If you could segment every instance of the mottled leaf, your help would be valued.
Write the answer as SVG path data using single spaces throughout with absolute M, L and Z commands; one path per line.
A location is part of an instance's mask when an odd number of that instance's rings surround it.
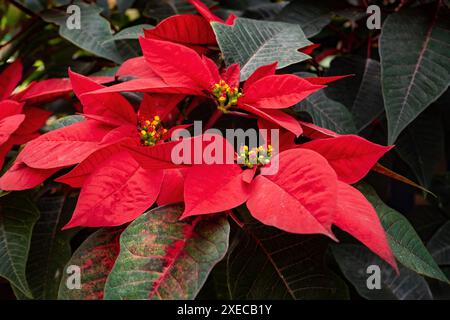
M 97 231 L 88 237 L 75 252 L 67 264 L 62 278 L 60 284 L 58 298 L 65 300 L 96 300 L 103 299 L 104 295 L 104 288 L 108 274 L 110 272 L 119 253 L 119 236 L 125 227 L 116 227 L 114 228 L 102 228 Z M 81 289 L 70 289 L 67 285 L 69 275 L 66 271 L 68 266 L 79 266 L 81 274 Z
M 224 215 L 219 215 L 207 217 L 197 217 L 180 221 L 178 220 L 183 210 L 182 206 L 168 206 L 154 209 L 144 214 L 129 225 L 120 238 L 120 253 L 105 286 L 105 299 L 194 299 L 201 288 L 214 265 L 222 259 L 226 252 L 228 247 L 229 225 Z

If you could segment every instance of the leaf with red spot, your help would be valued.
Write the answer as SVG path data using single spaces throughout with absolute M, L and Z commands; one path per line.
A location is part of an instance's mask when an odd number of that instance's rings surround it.
M 371 204 L 360 191 L 347 184 L 342 182 L 338 182 L 338 187 L 337 208 L 333 224 L 352 235 L 393 267 L 398 273 L 398 269 L 384 230 L 379 218 L 375 210 Z
M 350 184 L 356 183 L 364 177 L 384 154 L 390 150 L 393 146 L 384 146 L 373 143 L 361 137 L 354 135 L 342 135 L 338 137 L 326 139 L 319 139 L 301 145 L 301 148 L 313 150 L 325 157 L 336 172 L 340 181 Z
M 247 202 L 247 206 L 253 217 L 265 224 L 293 233 L 308 234 L 323 234 L 333 237 L 331 226 L 336 205 L 337 193 L 337 178 L 335 173 L 324 158 L 314 151 L 297 149 L 292 149 L 281 153 L 273 158 L 272 162 L 279 162 L 278 171 L 273 175 L 258 175 L 252 183 L 251 194 Z
M 182 15 L 177 15 L 169 17 L 160 22 L 155 28 L 144 30 L 145 37 L 149 39 L 164 40 L 191 46 L 198 46 L 217 45 L 217 41 L 214 33 L 209 23 L 204 18 L 197 15 L 184 14 Z
M 80 267 L 81 275 L 81 289 L 74 290 L 69 288 L 67 285 L 68 278 L 71 274 L 64 272 L 59 288 L 58 299 L 63 300 L 102 300 L 104 296 L 104 288 L 108 275 L 113 267 L 120 250 L 119 241 L 120 235 L 125 227 L 117 227 L 113 228 L 102 228 L 97 231 L 88 237 L 74 253 L 66 266 L 74 265 Z
M 0 75 L 0 100 L 4 100 L 11 96 L 12 93 L 20 81 L 22 74 L 23 68 L 22 64 L 20 60 L 16 60 L 5 68 Z
M 204 284 L 211 270 L 225 256 L 228 246 L 230 227 L 224 215 L 191 218 L 183 221 L 179 220 L 183 208 L 179 206 L 167 206 L 157 208 L 146 213 L 131 223 L 122 234 L 120 240 L 121 251 L 107 280 L 105 287 L 105 299 L 163 299 L 167 300 L 182 299 L 194 299 Z
M 163 171 L 154 171 L 150 172 L 141 168 L 139 164 L 125 150 L 108 158 L 97 166 L 97 168 L 84 180 L 75 210 L 71 219 L 64 229 L 80 226 L 89 227 L 116 226 L 132 221 L 148 209 L 156 200 L 159 193 L 163 177 Z
M 92 153 L 101 147 L 100 142 L 105 135 L 109 132 L 110 128 L 96 121 L 87 120 L 78 122 L 66 127 L 45 134 L 27 144 L 20 154 L 21 160 L 30 167 L 42 169 L 58 168 L 66 166 L 70 166 L 79 163 Z
M 275 109 L 287 108 L 299 102 L 314 92 L 324 87 L 320 85 L 315 85 L 295 75 L 271 75 L 260 79 L 250 85 L 242 97 L 238 100 L 238 104 L 247 104 L 258 108 Z
M 184 193 L 185 209 L 182 218 L 197 215 L 221 212 L 230 209 L 234 208 L 244 203 L 247 199 L 250 193 L 250 185 L 243 180 L 243 172 L 239 165 L 233 164 L 218 164 L 212 165 L 204 164 L 202 165 L 195 165 L 188 169 L 185 180 Z

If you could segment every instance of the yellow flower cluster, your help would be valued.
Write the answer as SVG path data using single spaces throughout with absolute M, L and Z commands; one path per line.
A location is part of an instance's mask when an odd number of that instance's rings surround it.
M 229 108 L 233 106 L 237 105 L 238 98 L 243 94 L 239 92 L 239 88 L 235 87 L 236 88 L 231 88 L 224 80 L 220 80 L 220 82 L 215 84 L 212 89 L 212 93 L 216 98 L 218 102 L 217 108 L 223 112 L 226 113 Z
M 155 116 L 152 121 L 148 120 L 144 121 L 144 124 L 139 129 L 140 138 L 142 143 L 147 146 L 154 146 L 159 141 L 160 141 L 163 136 L 167 131 L 163 126 L 159 116 Z
M 253 168 L 255 166 L 263 166 L 269 164 L 273 149 L 271 145 L 267 145 L 267 149 L 263 146 L 256 147 L 249 150 L 248 146 L 245 145 L 240 148 L 238 159 L 238 163 L 243 165 L 249 168 Z

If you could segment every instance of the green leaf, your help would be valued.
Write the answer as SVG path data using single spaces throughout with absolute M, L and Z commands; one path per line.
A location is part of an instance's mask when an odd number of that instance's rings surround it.
M 81 289 L 69 289 L 67 282 L 70 275 L 64 272 L 59 287 L 58 299 L 67 300 L 94 300 L 103 299 L 104 293 L 104 288 L 107 277 L 110 272 L 119 253 L 119 238 L 125 227 L 115 227 L 113 228 L 101 228 L 89 236 L 74 253 L 64 269 L 65 272 L 68 266 L 74 265 L 80 267 L 81 275 Z
M 424 110 L 446 90 L 450 82 L 450 43 L 447 38 L 450 31 L 450 12 L 448 8 L 442 6 L 433 14 L 424 14 L 424 9 L 410 10 L 405 10 L 399 13 L 389 15 L 383 26 L 380 41 L 381 69 L 383 93 L 388 122 L 389 144 L 393 144 L 404 129 Z
M 244 218 L 244 227 L 238 230 L 230 246 L 229 253 L 219 267 L 220 274 L 214 273 L 223 280 L 218 280 L 218 287 L 227 287 L 228 299 L 321 299 L 348 299 L 348 292 L 345 283 L 337 276 L 324 266 L 324 256 L 330 241 L 323 236 L 301 235 L 296 235 L 271 227 L 265 226 L 249 217 L 247 212 Z
M 326 75 L 328 76 L 348 74 L 354 74 L 354 76 L 340 80 L 331 84 L 325 89 L 326 95 L 330 98 L 343 104 L 351 111 L 358 132 L 362 131 L 384 112 L 384 107 L 381 87 L 380 64 L 378 61 L 357 56 L 347 56 L 334 58 Z
M 71 255 L 70 238 L 72 231 L 70 230 L 62 231 L 61 229 L 67 222 L 68 218 L 63 209 L 66 197 L 61 195 L 45 196 L 39 199 L 37 203 L 40 213 L 40 217 L 34 226 L 27 266 L 27 279 L 34 299 L 57 299 L 59 284 L 64 272 L 64 267 Z
M 108 21 L 100 15 L 102 9 L 93 4 L 88 4 L 78 0 L 73 3 L 80 7 L 81 16 L 80 19 L 80 29 L 68 29 L 67 23 L 70 15 L 64 11 L 54 9 L 45 11 L 41 15 L 44 20 L 57 24 L 59 27 L 59 34 L 64 38 L 81 48 L 99 57 L 105 58 L 120 64 L 123 60 L 118 50 L 114 41 L 107 41 L 113 38 L 110 25 Z
M 330 99 L 325 94 L 323 89 L 312 94 L 303 100 L 294 107 L 294 111 L 303 111 L 308 113 L 312 118 L 314 124 L 342 134 L 347 134 L 357 132 L 351 114 L 345 106 L 338 102 Z
M 279 22 L 262 21 L 243 18 L 238 18 L 233 25 L 229 26 L 224 24 L 213 22 L 212 26 L 216 35 L 219 45 L 227 65 L 235 63 L 239 63 L 241 67 L 241 81 L 246 80 L 258 67 L 278 61 L 278 68 L 280 68 L 309 59 L 310 57 L 298 51 L 299 49 L 312 44 L 305 36 L 299 25 Z
M 32 294 L 28 285 L 26 277 L 26 264 L 28 256 L 33 227 L 39 217 L 39 211 L 25 193 L 13 193 L 0 199 L 0 277 L 6 278 L 9 282 L 30 299 Z
M 229 226 L 224 214 L 208 217 L 201 216 L 181 221 L 178 220 L 183 210 L 182 206 L 167 206 L 157 208 L 145 213 L 129 225 L 120 238 L 121 251 L 109 276 L 105 288 L 105 299 L 194 299 L 206 280 L 213 266 L 222 259 L 228 248 Z
M 423 277 L 405 268 L 400 267 L 400 275 L 396 274 L 395 270 L 380 259 L 366 248 L 358 245 L 347 245 L 341 244 L 332 246 L 332 252 L 340 268 L 346 277 L 353 285 L 361 296 L 367 299 L 374 300 L 428 300 L 433 298 L 429 286 Z M 373 284 L 369 277 L 377 275 L 373 271 L 367 272 L 369 266 L 376 266 L 380 268 L 380 289 L 368 289 L 368 283 Z
M 301 1 L 291 1 L 281 12 L 277 18 L 279 20 L 291 23 L 298 23 L 304 31 L 307 37 L 310 38 L 318 34 L 325 26 L 329 24 L 334 16 L 343 16 L 355 20 L 365 16 L 366 13 L 356 8 L 342 8 L 342 2 L 331 0 L 321 0 L 320 2 L 313 0 L 303 0 Z
M 153 18 L 159 21 L 176 14 L 196 13 L 197 12 L 194 6 L 191 5 L 188 1 L 184 0 L 157 0 L 155 1 L 146 1 L 146 5 L 143 11 L 143 15 L 147 17 Z M 217 2 L 210 0 L 201 0 L 204 4 L 211 8 L 213 6 L 217 4 Z
M 71 125 L 80 121 L 84 121 L 85 117 L 81 115 L 70 115 L 58 119 L 54 121 L 46 127 L 45 126 L 45 131 L 51 131 L 63 128 L 64 127 Z
M 131 7 L 134 4 L 135 0 L 117 0 L 117 5 L 119 12 L 123 13 L 127 9 Z
M 435 260 L 439 265 L 450 265 L 450 222 L 445 223 L 435 234 L 430 240 L 427 245 L 427 247 Z
M 414 229 L 405 217 L 382 202 L 372 187 L 366 184 L 360 184 L 357 187 L 366 197 L 374 207 L 386 232 L 390 246 L 394 255 L 401 264 L 420 274 L 446 282 L 448 282 L 447 278 L 440 269 L 422 242 L 420 238 Z
M 126 40 L 132 39 L 137 40 L 139 37 L 144 35 L 144 29 L 149 29 L 153 28 L 153 26 L 148 24 L 142 24 L 134 26 L 123 29 L 119 32 L 113 35 L 112 39 L 111 39 L 107 41 Z
M 424 186 L 428 188 L 431 183 L 431 179 L 437 166 L 444 156 L 444 130 L 442 122 L 442 117 L 441 113 L 433 108 L 430 108 L 423 113 L 401 133 L 397 141 L 395 149 L 399 155 L 409 166 L 413 171 L 419 182 Z

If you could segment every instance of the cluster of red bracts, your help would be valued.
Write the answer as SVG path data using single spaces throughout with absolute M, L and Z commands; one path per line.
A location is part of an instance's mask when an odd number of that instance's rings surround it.
M 362 194 L 350 185 L 360 181 L 390 148 L 375 144 L 355 135 L 339 135 L 311 124 L 302 123 L 281 110 L 292 106 L 330 82 L 340 78 L 303 78 L 288 74 L 275 74 L 276 63 L 260 67 L 242 85 L 238 64 L 222 70 L 204 54 L 217 43 L 208 21 L 221 21 L 198 1 L 192 1 L 202 15 L 177 15 L 163 21 L 154 29 L 146 31 L 140 42 L 144 56 L 126 61 L 117 73 L 118 78 L 126 76 L 134 79 L 108 87 L 101 85 L 99 81 L 69 71 L 71 87 L 83 106 L 85 120 L 28 140 L 28 133 L 34 133 L 43 123 L 28 125 L 26 131 L 23 126 L 22 103 L 8 100 L 0 106 L 0 137 L 2 152 L 13 144 L 21 144 L 31 139 L 17 157 L 13 165 L 0 179 L 0 190 L 21 190 L 34 188 L 62 169 L 76 166 L 65 175 L 57 177 L 56 181 L 81 189 L 77 206 L 71 220 L 65 228 L 81 226 L 94 227 L 122 225 L 135 219 L 155 203 L 162 205 L 184 202 L 185 210 L 181 218 L 227 211 L 245 203 L 253 217 L 264 223 L 289 232 L 305 234 L 324 234 L 334 239 L 332 224 L 354 236 L 395 268 L 396 263 L 375 210 Z M 169 140 L 171 133 L 184 125 L 163 128 L 162 124 L 173 124 L 173 114 L 179 103 L 188 96 L 211 101 L 220 114 L 235 110 L 258 117 L 259 128 L 277 128 L 281 130 L 280 152 L 271 156 L 280 166 L 275 175 L 264 175 L 257 167 L 249 168 L 237 163 L 175 165 L 171 160 L 172 149 L 180 142 Z M 120 91 L 144 92 L 144 97 L 137 113 Z M 294 143 L 295 138 L 303 134 L 312 141 L 298 145 Z M 26 133 L 27 139 L 17 140 L 16 135 L 22 131 Z M 191 139 L 200 139 L 204 149 L 209 143 L 200 136 Z M 190 30 L 184 34 L 173 33 L 172 30 Z M 0 97 L 5 98 L 13 91 L 8 89 Z M 222 141 L 225 148 L 232 148 L 227 141 Z M 173 28 L 181 24 L 186 28 Z M 226 23 L 235 21 L 233 16 Z

